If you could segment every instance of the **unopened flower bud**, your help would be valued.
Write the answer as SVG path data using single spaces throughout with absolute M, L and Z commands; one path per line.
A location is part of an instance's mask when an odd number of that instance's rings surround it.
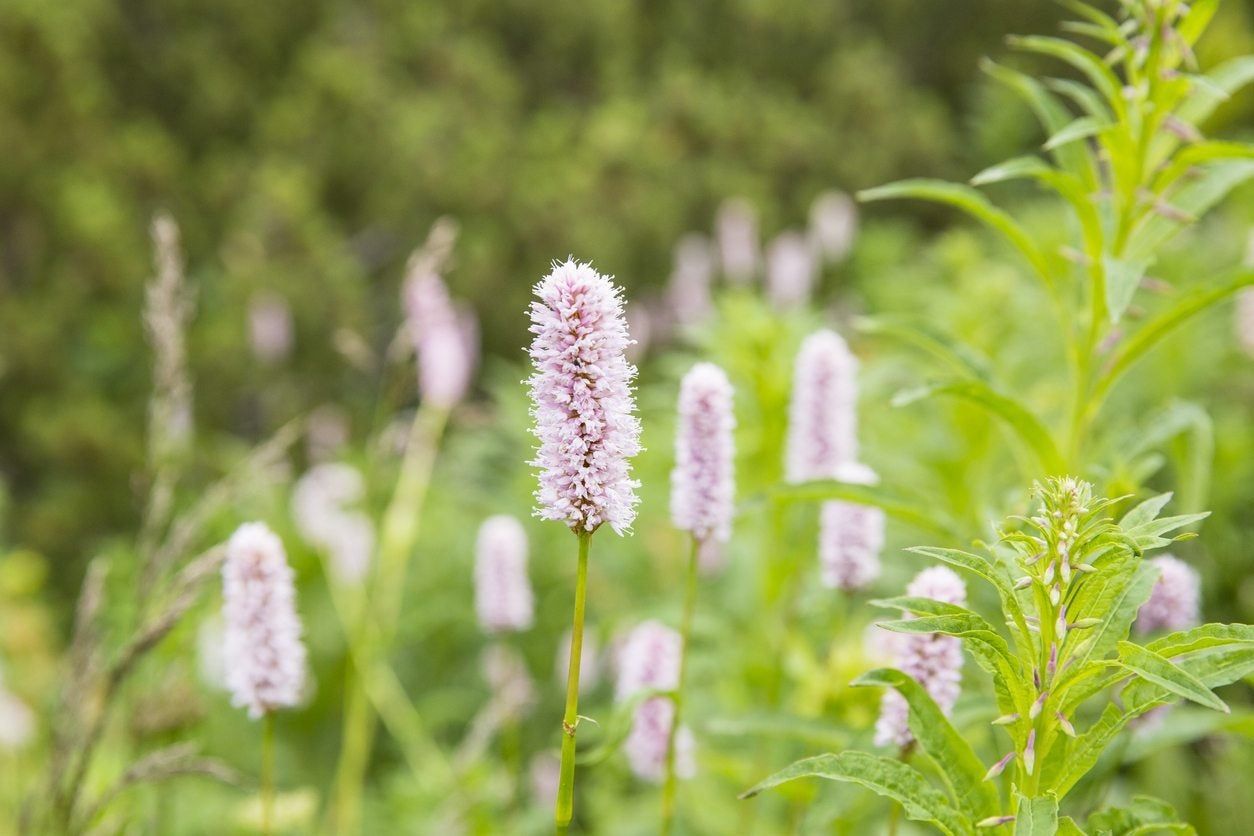
M 1000 775 L 1014 758 L 1016 754 L 1013 750 L 1004 756 L 988 770 L 983 780 L 988 781 L 993 779 Z

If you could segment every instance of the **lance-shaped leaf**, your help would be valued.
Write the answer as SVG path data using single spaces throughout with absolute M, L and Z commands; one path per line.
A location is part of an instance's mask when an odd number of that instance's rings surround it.
M 1087 836 L 1084 830 L 1079 827 L 1071 817 L 1063 817 L 1059 819 L 1057 832 L 1058 836 Z
M 1104 568 L 1094 577 L 1087 580 L 1076 599 L 1076 604 L 1069 614 L 1071 619 L 1100 618 L 1100 623 L 1085 631 L 1072 631 L 1067 641 L 1072 646 L 1087 640 L 1088 645 L 1083 652 L 1073 656 L 1072 671 L 1056 690 L 1064 712 L 1069 711 L 1112 683 L 1109 677 L 1103 675 L 1107 669 L 1099 663 L 1126 638 L 1141 606 L 1148 600 L 1158 576 L 1158 570 L 1152 565 L 1129 560 L 1109 569 Z
M 999 65 L 988 59 L 983 59 L 980 66 L 984 72 L 1013 91 L 1027 103 L 1048 135 L 1052 135 L 1063 128 L 1072 118 L 1071 113 L 1060 101 L 1034 78 L 1018 71 Z M 1052 155 L 1060 167 L 1078 177 L 1090 188 L 1096 188 L 1097 179 L 1093 161 L 1082 146 L 1069 144 L 1052 150 Z
M 964 639 L 966 648 L 986 672 L 993 676 L 999 699 L 999 709 L 1009 713 L 1023 713 L 1028 710 L 1032 697 L 1028 689 L 1019 659 L 1011 653 L 1005 639 L 995 632 L 984 619 L 975 614 L 930 616 L 904 620 L 876 622 L 880 628 L 908 634 L 923 634 L 938 633 Z
M 937 765 L 939 774 L 956 800 L 960 810 L 972 819 L 978 820 L 994 814 L 998 807 L 998 796 L 993 783 L 984 781 L 986 768 L 965 738 L 953 726 L 925 689 L 915 680 L 899 670 L 891 669 L 875 669 L 854 680 L 853 685 L 891 687 L 899 692 L 909 706 L 909 726 L 917 742 Z
M 918 199 L 947 204 L 960 209 L 1003 235 L 1025 258 L 1048 287 L 1052 288 L 1054 281 L 1048 261 L 1025 230 L 1008 214 L 991 203 L 982 193 L 968 186 L 932 179 L 910 179 L 858 192 L 858 200 L 866 202 L 890 199 Z
M 983 381 L 966 379 L 931 384 L 902 392 L 893 398 L 893 406 L 903 406 L 931 396 L 941 394 L 959 398 L 981 407 L 1003 421 L 1034 455 L 1041 469 L 1048 474 L 1057 474 L 1065 470 L 1062 458 L 1049 432 L 1039 418 L 1016 400 L 995 390 Z
M 1149 320 L 1125 341 L 1110 360 L 1106 370 L 1095 386 L 1093 400 L 1095 405 L 1129 368 L 1173 331 L 1197 315 L 1207 310 L 1243 288 L 1254 284 L 1254 270 L 1246 268 L 1204 289 L 1193 291 L 1178 299 L 1173 306 Z
M 1151 211 L 1130 238 L 1127 252 L 1132 259 L 1149 258 L 1189 221 L 1200 218 L 1216 205 L 1232 190 L 1254 176 L 1254 161 L 1237 159 L 1216 163 L 1203 169 L 1198 177 L 1190 180 L 1170 195 L 1169 202 L 1172 210 L 1166 214 Z
M 1094 54 L 1071 42 L 1060 38 L 1045 36 L 1011 37 L 1008 41 L 1015 48 L 1055 57 L 1081 71 L 1095 87 L 1103 94 L 1111 108 L 1117 115 L 1124 113 L 1127 107 L 1122 95 L 1122 85 L 1113 70 Z
M 1113 324 L 1119 322 L 1134 296 L 1150 264 L 1149 259 L 1118 259 L 1107 255 L 1102 259 L 1106 278 L 1106 303 L 1110 320 Z
M 1029 632 L 1021 605 L 1004 570 L 989 559 L 962 550 L 931 547 L 909 547 L 906 551 L 941 561 L 975 575 L 996 587 L 1003 610 L 1010 614 L 1015 631 L 1016 642 L 1023 651 L 1031 645 Z
M 1204 706 L 1227 713 L 1231 710 L 1227 705 L 1197 678 L 1168 659 L 1139 645 L 1129 642 L 1120 642 L 1118 646 L 1120 662 L 1124 667 L 1145 679 L 1179 696 Z
M 879 486 L 852 483 L 835 480 L 814 480 L 795 484 L 784 484 L 773 487 L 766 496 L 778 502 L 822 502 L 837 500 L 879 508 L 888 516 L 926 531 L 949 537 L 957 535 L 954 526 L 931 512 L 926 504 L 898 496 Z
M 1199 125 L 1213 113 L 1216 108 L 1244 86 L 1254 80 L 1254 56 L 1246 55 L 1225 62 L 1212 70 L 1195 84 L 1192 92 L 1176 110 L 1175 116 L 1188 124 Z
M 1095 833 L 1112 833 L 1121 836 L 1148 836 L 1152 834 L 1175 833 L 1197 833 L 1192 827 L 1180 821 L 1179 815 L 1172 805 L 1160 799 L 1142 795 L 1134 796 L 1127 806 L 1109 808 L 1093 814 L 1086 823 Z
M 971 186 L 979 186 L 1028 178 L 1034 178 L 1052 171 L 1051 167 L 1037 156 L 1030 155 L 1013 158 L 984 169 L 969 180 Z
M 1147 649 L 1162 656 L 1169 658 L 1210 648 L 1241 644 L 1254 645 L 1254 626 L 1246 624 L 1231 624 L 1209 623 L 1191 629 L 1175 632 L 1157 639 L 1146 645 Z
M 1052 794 L 1029 798 L 1019 792 L 1014 825 L 1014 836 L 1056 836 L 1059 827 L 1057 798 Z
M 742 794 L 740 798 L 750 798 L 766 790 L 800 778 L 819 778 L 859 785 L 901 804 L 906 818 L 931 824 L 949 836 L 965 836 L 974 832 L 969 819 L 953 808 L 944 794 L 931 785 L 921 773 L 898 760 L 862 752 L 847 751 L 837 754 L 826 754 L 801 760 L 774 774 Z
M 894 316 L 860 317 L 854 324 L 856 329 L 862 333 L 889 338 L 914 347 L 930 355 L 935 359 L 951 367 L 954 372 L 988 381 L 992 377 L 990 361 L 972 347 L 937 329 L 932 324 L 920 320 Z
M 1112 127 L 1110 122 L 1092 116 L 1084 116 L 1076 119 L 1050 137 L 1043 145 L 1044 150 L 1050 150 L 1069 143 L 1094 136 Z

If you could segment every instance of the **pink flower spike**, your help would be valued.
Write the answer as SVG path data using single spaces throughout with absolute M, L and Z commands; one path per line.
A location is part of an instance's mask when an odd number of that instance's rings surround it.
M 635 369 L 623 354 L 631 341 L 625 324 L 620 289 L 588 264 L 569 260 L 559 264 L 534 288 L 538 299 L 531 304 L 531 331 L 535 336 L 529 353 L 536 369 L 529 380 L 533 402 L 534 432 L 540 444 L 533 465 L 539 469 L 538 517 L 561 521 L 577 532 L 592 532 L 607 522 L 619 535 L 629 530 L 635 516 L 637 482 L 630 478 L 630 459 L 640 451 L 638 423 L 632 391 Z
M 800 348 L 795 362 L 787 444 L 786 478 L 792 483 L 836 477 L 840 465 L 857 461 L 856 376 L 857 362 L 843 339 L 832 330 L 820 330 L 807 337 Z
M 1196 626 L 1199 621 L 1200 591 L 1200 576 L 1194 568 L 1172 555 L 1165 554 L 1148 561 L 1159 569 L 1160 574 L 1152 589 L 1149 599 L 1140 607 L 1135 625 L 1138 632 L 1143 634 L 1158 631 L 1176 631 Z
M 250 718 L 256 719 L 275 709 L 297 705 L 305 680 L 306 652 L 301 636 L 302 627 L 296 611 L 293 575 L 280 539 L 264 523 L 254 522 L 241 525 L 229 540 L 223 570 L 224 660 L 228 685 L 235 706 L 248 708 Z
M 823 503 L 820 514 L 819 552 L 822 582 L 826 587 L 849 591 L 864 589 L 879 577 L 880 569 L 879 556 L 884 544 L 885 515 L 879 508 L 841 501 Z M 843 481 L 858 484 L 873 484 L 879 480 L 870 468 L 860 464 L 845 464 L 838 468 L 837 478 Z
M 922 685 L 945 714 L 950 712 L 960 692 L 962 659 L 961 640 L 941 634 L 902 634 L 894 645 L 897 667 Z M 927 598 L 956 605 L 965 605 L 966 593 L 964 582 L 948 567 L 933 567 L 921 571 L 907 587 L 907 596 Z M 876 725 L 875 745 L 907 746 L 913 739 L 908 726 L 908 704 L 897 691 L 887 691 L 883 697 L 880 717 Z
M 480 625 L 487 633 L 496 633 L 527 630 L 532 626 L 534 618 L 534 598 L 527 572 L 528 546 L 525 530 L 519 520 L 507 515 L 497 515 L 484 520 L 479 530 L 476 546 L 475 581 L 475 606 Z
M 722 368 L 710 363 L 697 363 L 684 377 L 680 387 L 676 441 L 676 462 L 671 475 L 671 516 L 675 527 L 691 532 L 698 541 L 726 542 L 730 537 L 734 498 L 734 439 L 733 389 Z
M 682 641 L 678 632 L 656 621 L 645 621 L 635 628 L 627 639 L 621 654 L 615 700 L 621 703 L 642 690 L 672 690 L 678 686 Z M 674 703 L 667 697 L 654 697 L 644 701 L 636 708 L 630 733 L 624 744 L 624 749 L 633 772 L 644 780 L 656 783 L 664 778 L 668 739 L 674 715 Z M 695 774 L 694 741 L 691 731 L 682 725 L 676 732 L 675 743 L 676 774 L 683 779 Z

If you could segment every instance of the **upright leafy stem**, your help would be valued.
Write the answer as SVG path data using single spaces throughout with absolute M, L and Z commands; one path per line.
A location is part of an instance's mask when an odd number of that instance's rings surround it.
M 1037 439 L 1035 449 L 1057 448 L 1065 466 L 1058 468 L 1038 455 L 1032 476 L 1082 470 L 1095 421 L 1108 393 L 1133 362 L 1184 321 L 1254 281 L 1248 271 L 1208 283 L 1141 328 L 1130 330 L 1123 319 L 1166 240 L 1213 208 L 1233 187 L 1254 176 L 1254 145 L 1206 140 L 1200 125 L 1226 96 L 1254 78 L 1254 61 L 1232 61 L 1208 76 L 1196 74 L 1193 47 L 1214 14 L 1216 2 L 1186 3 L 1181 0 L 1123 2 L 1121 20 L 1082 2 L 1063 3 L 1083 19 L 1063 24 L 1066 31 L 1096 46 L 1092 49 L 1062 38 L 1037 36 L 1010 38 L 1011 47 L 1061 64 L 1084 79 L 1036 79 L 988 61 L 983 69 L 1026 101 L 1045 129 L 1047 158 L 1035 155 L 1019 156 L 977 174 L 968 186 L 916 178 L 864 191 L 858 196 L 865 201 L 908 198 L 944 203 L 960 209 L 1001 234 L 1025 260 L 1053 297 L 1073 379 L 1067 417 L 1047 442 Z M 1033 237 L 1033 233 L 975 188 L 1016 179 L 1028 179 L 1060 198 L 1076 222 L 1077 246 L 1062 259 Z M 1014 401 L 1020 425 L 1045 425 L 1029 407 Z M 1113 343 L 1114 355 L 1104 364 L 1101 357 Z

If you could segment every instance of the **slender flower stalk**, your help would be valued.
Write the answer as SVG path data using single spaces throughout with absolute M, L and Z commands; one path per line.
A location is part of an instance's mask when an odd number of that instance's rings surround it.
M 248 708 L 250 718 L 263 720 L 261 787 L 261 820 L 263 833 L 271 833 L 274 786 L 274 710 L 295 705 L 300 700 L 305 678 L 306 651 L 301 638 L 301 623 L 296 613 L 293 575 L 280 540 L 263 523 L 244 523 L 230 538 L 223 570 L 224 651 L 227 679 L 234 705 Z
M 636 371 L 624 354 L 630 343 L 620 289 L 586 263 L 569 260 L 554 264 L 552 271 L 534 288 L 538 298 L 530 307 L 534 372 L 529 381 L 538 448 L 533 464 L 538 470 L 537 517 L 564 522 L 578 537 L 579 548 L 566 703 L 562 726 L 562 758 L 555 812 L 556 832 L 566 833 L 573 816 L 575 742 L 586 596 L 588 553 L 592 534 L 605 523 L 620 535 L 628 531 L 635 516 L 637 482 L 630 477 L 630 458 L 640 451 L 639 432 L 631 386 Z
M 630 733 L 624 744 L 624 750 L 633 773 L 643 780 L 656 783 L 665 781 L 668 760 L 674 752 L 673 771 L 679 777 L 690 777 L 695 773 L 694 744 L 690 730 L 675 722 L 675 702 L 667 695 L 645 699 L 636 708 Z M 680 633 L 657 621 L 642 622 L 633 629 L 622 649 L 615 698 L 620 703 L 645 690 L 674 691 L 679 683 L 683 661 L 682 637 Z
M 721 368 L 711 363 L 697 363 L 685 376 L 681 384 L 678 408 L 679 421 L 676 437 L 676 463 L 672 473 L 671 513 L 675 527 L 692 533 L 680 637 L 680 661 L 667 740 L 663 797 L 662 833 L 669 833 L 673 825 L 676 788 L 676 735 L 682 721 L 685 676 L 702 550 L 710 545 L 717 547 L 729 540 L 734 500 L 734 420 L 732 386 Z

